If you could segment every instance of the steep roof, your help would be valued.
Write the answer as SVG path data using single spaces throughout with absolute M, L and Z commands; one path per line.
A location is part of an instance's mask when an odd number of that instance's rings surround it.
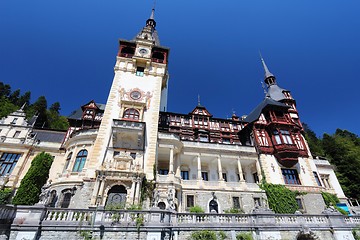
M 63 140 L 66 134 L 66 132 L 59 131 L 49 130 L 33 129 L 33 131 L 36 135 L 36 139 L 41 141 L 42 142 L 47 142 L 62 143 Z
M 289 106 L 280 102 L 278 102 L 269 97 L 266 97 L 250 114 L 246 117 L 244 121 L 250 123 L 255 121 L 258 120 L 259 117 L 263 110 L 269 106 L 275 106 L 285 108 L 290 108 Z
M 79 108 L 71 113 L 67 118 L 69 119 L 80 120 L 82 119 L 83 111 L 81 106 L 80 108 Z M 106 110 L 105 109 L 106 104 L 96 103 L 96 106 L 102 111 Z
M 270 85 L 267 90 L 267 96 L 271 98 L 276 101 L 280 101 L 284 99 L 285 99 L 285 94 L 284 96 L 283 91 L 288 91 L 280 87 L 276 84 L 273 85 Z

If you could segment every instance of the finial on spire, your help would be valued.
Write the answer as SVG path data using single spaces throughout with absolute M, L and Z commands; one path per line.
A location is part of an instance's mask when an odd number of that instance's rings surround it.
M 271 77 L 275 77 L 274 76 L 269 70 L 262 56 L 260 50 L 259 53 L 261 60 L 265 73 L 265 78 Z
M 198 93 L 198 106 L 201 106 L 200 99 L 200 95 Z
M 154 20 L 155 8 L 153 8 L 149 19 Z
M 26 102 L 25 102 L 20 109 L 20 110 L 24 110 L 25 105 L 26 107 Z

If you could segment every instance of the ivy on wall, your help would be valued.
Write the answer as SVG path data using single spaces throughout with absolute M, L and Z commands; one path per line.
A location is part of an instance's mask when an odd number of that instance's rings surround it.
M 348 215 L 348 214 L 345 210 L 335 205 L 338 203 L 340 203 L 340 201 L 336 195 L 337 194 L 333 194 L 326 192 L 321 192 L 323 198 L 326 205 L 326 207 L 333 207 L 342 214 L 344 215 Z
M 270 210 L 271 208 L 275 213 L 286 214 L 292 214 L 299 209 L 296 199 L 296 196 L 300 195 L 302 193 L 289 190 L 289 189 L 282 185 L 272 184 L 268 183 L 264 183 L 259 186 L 264 190 L 265 190 L 267 197 Z
M 8 188 L 4 188 L 6 189 L 0 190 L 0 205 L 3 205 L 9 203 L 12 192 L 12 190 Z
M 42 186 L 45 184 L 48 178 L 50 168 L 53 161 L 53 157 L 48 153 L 42 152 L 35 157 L 31 163 L 31 165 L 28 171 L 22 180 L 19 188 L 15 196 L 11 202 L 15 205 L 33 205 L 39 201 L 39 194 L 40 196 Z

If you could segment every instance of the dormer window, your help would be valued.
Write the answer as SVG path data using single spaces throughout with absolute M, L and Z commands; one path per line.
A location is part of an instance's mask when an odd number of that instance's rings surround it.
M 143 67 L 137 67 L 136 72 L 136 76 L 144 77 L 142 76 L 144 76 L 144 72 L 145 68 Z
M 19 118 L 14 118 L 11 122 L 10 124 L 16 124 L 16 123 L 18 119 Z

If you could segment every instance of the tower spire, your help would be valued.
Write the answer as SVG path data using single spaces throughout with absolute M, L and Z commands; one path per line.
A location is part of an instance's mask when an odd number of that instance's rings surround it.
M 155 12 L 155 1 L 154 3 L 154 7 L 152 9 L 151 14 L 149 18 L 146 22 L 146 26 L 150 26 L 151 28 L 155 29 L 156 25 L 156 22 L 154 18 Z
M 260 52 L 259 52 L 262 64 L 264 69 L 265 74 L 264 78 L 265 77 L 264 81 L 268 86 L 276 84 L 275 76 L 270 72 Z

